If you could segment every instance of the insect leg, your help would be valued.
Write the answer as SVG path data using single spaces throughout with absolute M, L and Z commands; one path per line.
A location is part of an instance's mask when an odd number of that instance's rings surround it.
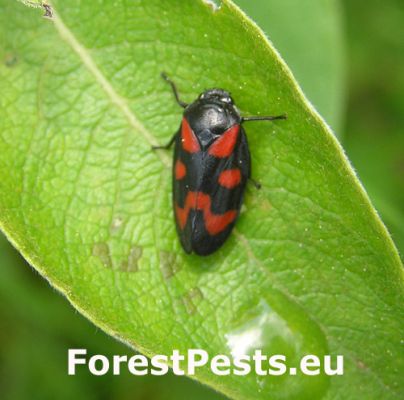
M 261 183 L 260 183 L 254 179 L 250 177 L 249 179 L 248 177 L 249 181 L 250 182 L 254 185 L 257 190 L 261 189 L 262 186 Z
M 177 134 L 178 133 L 174 134 L 170 140 L 166 145 L 156 146 L 152 146 L 152 149 L 155 150 L 159 149 L 163 149 L 167 150 L 170 149 L 175 141 Z
M 285 114 L 281 115 L 275 116 L 254 116 L 242 117 L 242 122 L 255 121 L 261 121 L 266 120 L 270 121 L 275 120 L 283 120 L 287 119 L 287 115 Z
M 183 108 L 185 108 L 189 105 L 188 104 L 180 100 L 179 96 L 175 83 L 163 72 L 162 71 L 161 75 L 164 80 L 169 83 L 171 87 L 177 103 L 179 103 L 177 104 Z

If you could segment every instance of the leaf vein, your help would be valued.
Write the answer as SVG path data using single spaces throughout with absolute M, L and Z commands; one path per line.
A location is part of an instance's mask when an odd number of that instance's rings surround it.
M 55 13 L 54 24 L 60 36 L 72 49 L 77 55 L 90 73 L 105 93 L 111 102 L 113 104 L 122 112 L 131 127 L 142 135 L 145 140 L 151 145 L 157 145 L 155 138 L 136 117 L 131 110 L 124 98 L 120 96 L 109 81 L 104 75 L 89 53 L 89 52 L 77 39 L 67 26 L 63 22 L 59 15 Z M 164 165 L 168 167 L 170 166 L 170 159 L 164 152 L 157 152 L 158 156 Z

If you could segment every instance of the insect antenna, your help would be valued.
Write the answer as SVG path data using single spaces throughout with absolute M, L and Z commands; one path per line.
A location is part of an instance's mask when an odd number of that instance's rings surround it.
M 273 116 L 254 116 L 242 117 L 242 122 L 255 121 L 262 121 L 266 120 L 268 121 L 279 120 L 283 120 L 287 119 L 287 115 L 285 114 L 281 114 L 283 115 Z
M 169 83 L 171 87 L 177 103 L 179 103 L 177 104 L 183 108 L 185 108 L 189 105 L 181 100 L 180 100 L 177 88 L 174 82 L 169 78 L 165 72 L 163 72 L 162 71 L 161 76 L 165 81 Z

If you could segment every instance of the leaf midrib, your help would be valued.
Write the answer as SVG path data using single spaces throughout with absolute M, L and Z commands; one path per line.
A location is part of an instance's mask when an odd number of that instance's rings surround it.
M 145 140 L 152 146 L 158 144 L 156 139 L 136 117 L 131 110 L 124 98 L 120 96 L 108 80 L 103 74 L 89 53 L 88 49 L 82 46 L 70 30 L 63 22 L 58 13 L 54 9 L 54 17 L 53 21 L 56 29 L 61 37 L 72 49 L 78 56 L 84 65 L 107 96 L 110 101 L 122 112 L 131 127 L 142 135 Z M 158 156 L 166 167 L 170 167 L 171 161 L 169 157 L 163 152 L 156 152 Z

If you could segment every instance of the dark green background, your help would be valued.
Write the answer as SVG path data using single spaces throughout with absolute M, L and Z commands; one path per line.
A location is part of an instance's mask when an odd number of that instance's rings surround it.
M 211 399 L 222 398 L 210 390 L 186 378 L 179 378 L 171 375 L 164 377 L 133 377 L 129 375 L 94 377 L 83 371 L 74 377 L 67 376 L 67 349 L 76 347 L 87 348 L 90 354 L 131 354 L 127 348 L 106 335 L 82 317 L 35 272 L 30 268 L 4 239 L 0 237 L 0 258 L 1 268 L 0 291 L 0 318 L 2 326 L 0 333 L 0 397 L 5 400 L 18 399 L 134 399 Z M 404 9 L 400 0 L 382 2 L 374 0 L 365 2 L 345 0 L 343 4 L 346 43 L 347 81 L 341 92 L 346 93 L 344 122 L 340 124 L 339 132 L 342 144 L 365 187 L 393 236 L 402 255 L 404 251 L 404 134 L 403 130 L 404 102 L 404 53 L 402 44 Z M 259 7 L 250 3 L 248 13 L 253 17 L 262 18 Z M 275 34 L 271 39 L 288 62 L 288 54 L 282 51 L 282 39 L 277 42 Z M 266 32 L 271 36 L 271 31 L 267 27 Z

